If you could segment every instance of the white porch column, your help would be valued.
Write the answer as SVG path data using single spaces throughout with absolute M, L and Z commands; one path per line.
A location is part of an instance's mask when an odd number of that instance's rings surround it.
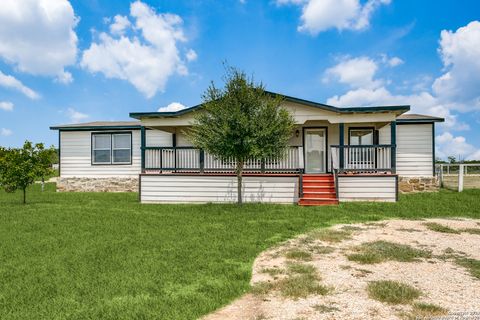
M 298 149 L 299 168 L 302 169 L 304 169 L 304 157 L 303 146 L 299 146 Z

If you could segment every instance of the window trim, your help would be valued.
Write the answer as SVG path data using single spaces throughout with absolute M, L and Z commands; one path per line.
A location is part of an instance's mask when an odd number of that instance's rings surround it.
M 349 127 L 348 130 L 348 145 L 351 145 L 351 131 L 360 130 L 371 130 L 372 132 L 372 141 L 373 143 L 371 145 L 375 145 L 376 137 L 376 131 L 375 127 L 371 126 L 373 127 Z M 359 144 L 360 146 L 363 144 Z M 367 144 L 369 145 L 371 144 Z
M 90 147 L 91 153 L 91 166 L 113 166 L 132 165 L 133 157 L 133 138 L 132 131 L 114 131 L 108 132 L 103 131 L 99 132 L 91 132 L 91 143 Z M 113 140 L 113 136 L 117 134 L 121 135 L 121 134 L 130 136 L 130 162 L 113 162 L 113 153 L 114 149 Z M 110 162 L 94 162 L 94 135 L 110 135 Z M 114 150 L 125 150 L 128 148 L 117 148 Z M 102 149 L 97 149 L 100 150 Z

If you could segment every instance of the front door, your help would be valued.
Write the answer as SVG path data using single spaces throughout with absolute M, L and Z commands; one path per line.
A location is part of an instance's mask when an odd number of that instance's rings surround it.
M 322 128 L 306 128 L 304 131 L 305 167 L 305 173 L 326 173 L 326 129 Z

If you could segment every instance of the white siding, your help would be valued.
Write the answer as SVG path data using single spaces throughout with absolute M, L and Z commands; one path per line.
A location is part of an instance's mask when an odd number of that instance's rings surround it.
M 379 144 L 391 144 L 391 129 L 390 124 L 386 125 L 387 126 L 382 127 L 378 130 L 379 134 Z
M 338 192 L 339 201 L 375 201 L 396 202 L 396 185 L 397 181 L 395 176 L 338 176 Z
M 188 147 L 192 146 L 192 144 L 188 139 L 186 135 L 180 130 L 177 130 L 176 139 L 177 146 L 182 147 Z
M 397 172 L 400 176 L 415 177 L 431 177 L 433 174 L 433 161 L 432 138 L 432 124 L 406 124 L 398 125 L 397 123 L 397 165 Z
M 237 181 L 235 176 L 224 176 L 194 175 L 190 176 L 176 175 L 141 175 L 141 203 L 196 203 L 219 202 L 235 202 L 237 199 Z M 246 176 L 243 178 L 244 196 L 244 202 L 296 203 L 298 200 L 298 177 L 294 176 L 290 177 L 284 176 L 275 177 L 271 176 L 267 177 L 263 176 Z
M 124 132 L 132 132 L 132 165 L 91 165 L 91 137 L 92 131 L 60 131 L 60 152 L 61 153 L 60 162 L 61 177 L 86 177 L 95 178 L 118 177 L 129 177 L 136 176 L 140 173 L 141 169 L 140 138 L 140 130 L 125 130 Z
M 149 147 L 166 146 L 164 147 L 172 146 L 172 134 L 164 131 L 158 130 L 146 130 L 146 146 Z

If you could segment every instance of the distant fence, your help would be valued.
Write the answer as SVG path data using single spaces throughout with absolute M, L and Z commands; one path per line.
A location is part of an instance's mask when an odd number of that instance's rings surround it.
M 436 174 L 440 181 L 441 186 L 448 189 L 458 190 L 460 193 L 464 189 L 473 189 L 480 188 L 480 164 L 440 164 L 436 166 Z

